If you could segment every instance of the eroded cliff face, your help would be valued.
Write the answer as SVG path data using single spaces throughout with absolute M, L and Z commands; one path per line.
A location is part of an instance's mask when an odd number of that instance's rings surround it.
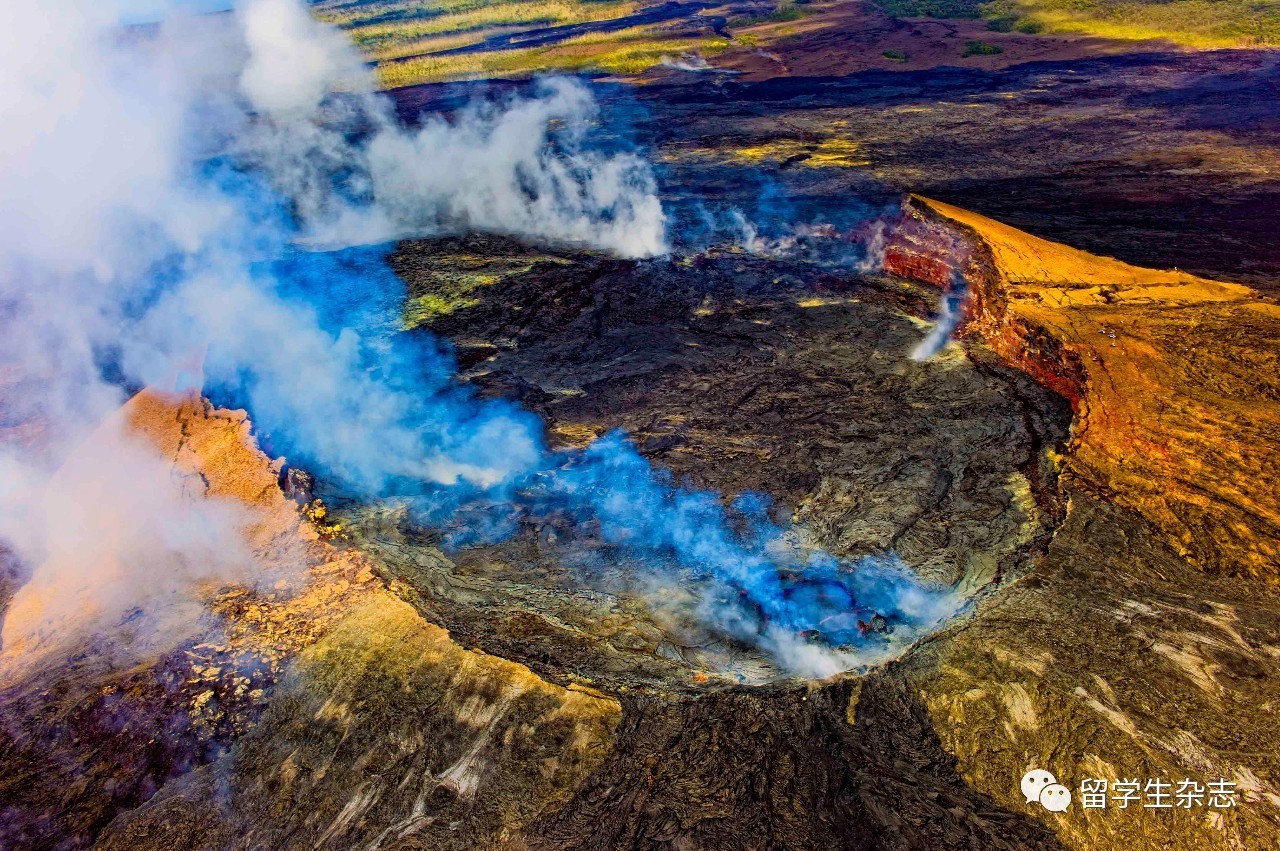
M 0 757 L 4 764 L 0 829 L 6 847 L 83 847 L 121 810 L 140 804 L 171 778 L 222 753 L 262 713 L 270 689 L 292 656 L 331 628 L 346 607 L 369 592 L 372 575 L 356 555 L 336 553 L 324 544 L 278 487 L 276 471 L 254 445 L 244 413 L 215 410 L 205 401 L 144 392 L 136 396 L 87 441 L 90 447 L 122 425 L 169 466 L 174 481 L 189 500 L 229 499 L 247 510 L 246 541 L 261 565 L 280 559 L 290 566 L 279 582 L 260 587 L 191 587 L 192 607 L 165 604 L 150 612 L 137 607 L 120 620 L 67 644 L 57 632 L 39 644 L 5 646 L 4 689 L 0 697 Z M 44 595 L 74 594 L 86 605 L 112 589 L 56 584 L 41 590 Z M 138 581 L 161 585 L 167 577 L 142 574 Z M 20 614 L 8 606 L 6 632 Z M 47 601 L 38 597 L 15 604 L 33 606 Z M 79 612 L 70 612 L 65 624 L 75 624 Z
M 1063 393 L 1076 411 L 1062 481 L 1070 500 L 1064 523 L 1030 575 L 987 600 L 974 617 L 921 646 L 894 668 L 928 708 L 933 725 L 967 781 L 1011 808 L 1020 800 L 1013 779 L 1032 766 L 1049 768 L 1062 778 L 1224 778 L 1239 784 L 1242 804 L 1231 811 L 1076 810 L 1062 815 L 1036 813 L 1064 843 L 1081 848 L 1265 848 L 1280 838 L 1280 760 L 1273 744 L 1280 608 L 1275 597 L 1277 397 L 1274 388 L 1277 333 L 1276 306 L 1248 288 L 1127 265 L 1041 240 L 947 205 L 917 198 L 887 257 L 889 267 L 928 281 L 918 270 L 945 266 L 962 270 L 971 290 L 963 335 Z M 965 251 L 955 253 L 957 234 L 965 238 Z
M 994 221 L 936 201 L 917 199 L 899 241 L 886 255 L 889 270 L 928 281 L 919 271 L 943 265 L 959 267 L 973 292 L 967 307 L 967 333 L 1071 400 L 1076 411 L 1069 467 L 1092 486 L 1158 524 L 1181 554 L 1208 571 L 1280 583 L 1280 454 L 1274 450 L 1280 429 L 1280 306 L 1249 287 L 1204 279 L 1181 272 L 1139 268 L 1029 236 Z M 964 252 L 956 252 L 957 232 L 966 244 Z
M 607 571 L 583 572 L 563 517 L 530 517 L 511 541 L 449 553 L 395 501 L 371 505 L 331 499 L 323 521 L 289 473 L 258 450 L 244 414 L 146 392 L 122 413 L 169 464 L 190 499 L 232 499 L 252 512 L 245 536 L 252 553 L 298 565 L 289 583 L 201 588 L 202 613 L 174 650 L 123 664 L 104 640 L 10 680 L 0 695 L 5 847 L 426 849 L 1255 848 L 1280 841 L 1280 756 L 1273 743 L 1280 683 L 1280 609 L 1267 568 L 1277 501 L 1265 478 L 1276 458 L 1274 373 L 1251 377 L 1275 357 L 1272 306 L 1242 288 L 1095 259 L 922 199 L 887 244 L 886 277 L 843 276 L 797 261 L 724 252 L 637 265 L 483 238 L 405 244 L 395 261 L 412 294 L 408 316 L 455 341 L 469 382 L 540 412 L 558 444 L 579 445 L 613 426 L 627 428 L 644 454 L 699 486 L 767 492 L 820 543 L 848 556 L 893 547 L 931 576 L 960 585 L 973 601 L 961 617 L 890 662 L 816 683 L 792 679 L 749 649 L 690 633 Z M 1031 766 L 1047 768 L 1075 791 L 1083 778 L 1233 779 L 1240 797 L 1235 809 L 1048 811 L 1022 800 L 1017 779 Z M 959 269 L 971 287 L 962 341 L 931 361 L 911 361 L 939 292 Z

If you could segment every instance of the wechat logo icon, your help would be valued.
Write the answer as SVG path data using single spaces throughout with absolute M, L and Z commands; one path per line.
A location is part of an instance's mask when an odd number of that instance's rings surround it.
M 1071 791 L 1058 782 L 1052 773 L 1042 769 L 1032 769 L 1022 776 L 1020 787 L 1027 803 L 1038 803 L 1051 812 L 1062 812 L 1069 808 L 1071 800 Z

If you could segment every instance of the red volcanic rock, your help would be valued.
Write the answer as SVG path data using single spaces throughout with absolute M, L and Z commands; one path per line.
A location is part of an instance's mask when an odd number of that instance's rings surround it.
M 946 288 L 950 283 L 954 272 L 964 270 L 972 250 L 971 245 L 951 227 L 924 217 L 907 207 L 901 214 L 888 220 L 882 234 L 883 244 L 883 269 L 888 273 Z
M 951 272 L 950 265 L 945 259 L 911 251 L 905 248 L 894 247 L 886 249 L 883 262 L 885 271 L 898 276 L 934 284 L 945 288 Z

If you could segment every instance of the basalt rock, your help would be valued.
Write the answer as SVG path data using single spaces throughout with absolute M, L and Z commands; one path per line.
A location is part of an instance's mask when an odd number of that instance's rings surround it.
M 956 350 L 935 361 L 917 362 L 907 357 L 924 333 L 917 313 L 932 308 L 928 291 L 900 282 L 818 272 L 809 264 L 720 251 L 688 259 L 627 263 L 586 255 L 545 263 L 531 258 L 523 270 L 473 294 L 474 301 L 431 319 L 430 326 L 464 351 L 488 352 L 461 375 L 491 395 L 518 399 L 544 417 L 553 443 L 574 447 L 615 429 L 624 429 L 641 453 L 691 485 L 731 495 L 756 491 L 774 499 L 773 514 L 837 555 L 851 558 L 894 551 L 925 576 L 974 594 L 1025 567 L 1061 517 L 1054 453 L 1064 445 L 1069 409 L 1062 400 L 984 352 L 971 358 Z M 630 589 L 625 561 L 585 529 L 573 529 L 554 515 L 528 517 L 518 535 L 501 545 L 468 548 L 449 559 L 425 556 L 404 513 L 390 506 L 370 513 L 361 508 L 343 520 L 362 547 L 421 595 L 420 605 L 457 635 L 552 675 L 618 685 L 756 682 L 784 676 L 767 659 L 654 608 Z M 393 259 L 409 285 L 411 303 L 431 298 L 445 283 L 418 258 L 517 257 L 520 247 L 488 236 L 406 244 Z
M 1265 562 L 1275 502 L 1264 481 L 1275 458 L 1274 397 L 1265 375 L 1246 382 L 1244 371 L 1274 358 L 1270 305 L 1244 289 L 1093 259 L 941 205 L 918 201 L 886 267 L 920 277 L 839 275 L 798 261 L 725 252 L 636 264 L 488 239 L 403 245 L 397 262 L 425 323 L 464 353 L 464 379 L 495 395 L 516 395 L 544 416 L 558 445 L 580 445 L 609 428 L 626 428 L 644 454 L 700 487 L 764 491 L 816 541 L 849 556 L 892 547 L 931 577 L 958 582 L 973 603 L 959 618 L 885 663 L 820 682 L 797 681 L 750 652 L 692 634 L 612 574 L 569 558 L 596 544 L 556 516 L 527 517 L 511 541 L 449 553 L 397 505 L 334 500 L 345 535 L 326 542 L 281 488 L 281 469 L 255 449 L 245 417 L 197 402 L 138 397 L 130 416 L 190 483 L 194 499 L 216 491 L 258 511 L 260 546 L 292 540 L 311 556 L 302 586 L 272 599 L 274 589 L 224 588 L 207 598 L 207 637 L 121 671 L 93 648 L 3 692 L 4 846 L 129 848 L 892 849 L 1269 847 L 1280 835 L 1280 759 L 1274 749 L 1280 613 Z M 1235 808 L 1048 810 L 1024 801 L 1017 780 L 1030 766 L 1049 769 L 1075 792 L 1083 778 L 1225 779 L 1236 784 Z M 947 271 L 959 268 L 971 289 L 961 341 L 930 361 L 911 361 Z M 439 274 L 449 251 L 504 259 L 487 283 Z M 1201 336 L 1193 354 L 1178 348 L 1190 328 Z M 424 301 L 443 281 L 454 297 Z M 269 660 L 247 675 L 247 658 Z

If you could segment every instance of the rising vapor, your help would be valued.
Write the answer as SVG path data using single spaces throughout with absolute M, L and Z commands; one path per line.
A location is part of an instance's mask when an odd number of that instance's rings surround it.
M 665 220 L 651 171 L 638 155 L 592 148 L 595 100 L 577 81 L 543 81 L 532 96 L 478 102 L 451 117 L 425 116 L 414 129 L 402 126 L 343 36 L 313 20 L 298 0 L 250 0 L 233 15 L 199 20 L 154 4 L 16 1 L 0 12 L 0 64 L 13 84 L 0 97 L 0 361 L 0 409 L 5 421 L 38 431 L 39 440 L 0 449 L 2 542 L 35 571 L 12 603 L 2 634 L 6 654 L 79 617 L 78 630 L 108 625 L 130 608 L 179 598 L 182 589 L 212 579 L 250 581 L 257 566 L 233 547 L 210 549 L 244 523 L 230 506 L 178 494 L 151 475 L 159 463 L 104 423 L 137 385 L 242 399 L 258 427 L 290 455 L 351 492 L 370 498 L 408 490 L 419 494 L 423 519 L 442 523 L 471 500 L 503 508 L 553 501 L 655 576 L 686 569 L 702 595 L 693 616 L 722 634 L 756 644 L 799 673 L 833 673 L 862 658 L 809 640 L 816 633 L 835 645 L 861 642 L 857 615 L 891 617 L 907 635 L 930 626 L 955 609 L 950 595 L 922 589 L 894 559 L 868 560 L 852 570 L 824 554 L 800 551 L 764 522 L 738 535 L 716 496 L 678 488 L 615 435 L 571 456 L 547 452 L 538 419 L 509 403 L 481 400 L 456 383 L 449 351 L 434 342 L 390 346 L 334 311 L 334 303 L 390 274 L 374 245 L 408 235 L 486 231 L 591 248 L 638 259 L 666 252 Z M 68 530 L 67 518 L 85 514 L 84 495 L 98 495 L 121 513 Z M 71 612 L 50 604 L 65 587 L 94 604 Z M 160 12 L 155 30 L 123 30 L 119 20 Z M 120 534 L 92 534 L 104 523 L 119 524 Z

